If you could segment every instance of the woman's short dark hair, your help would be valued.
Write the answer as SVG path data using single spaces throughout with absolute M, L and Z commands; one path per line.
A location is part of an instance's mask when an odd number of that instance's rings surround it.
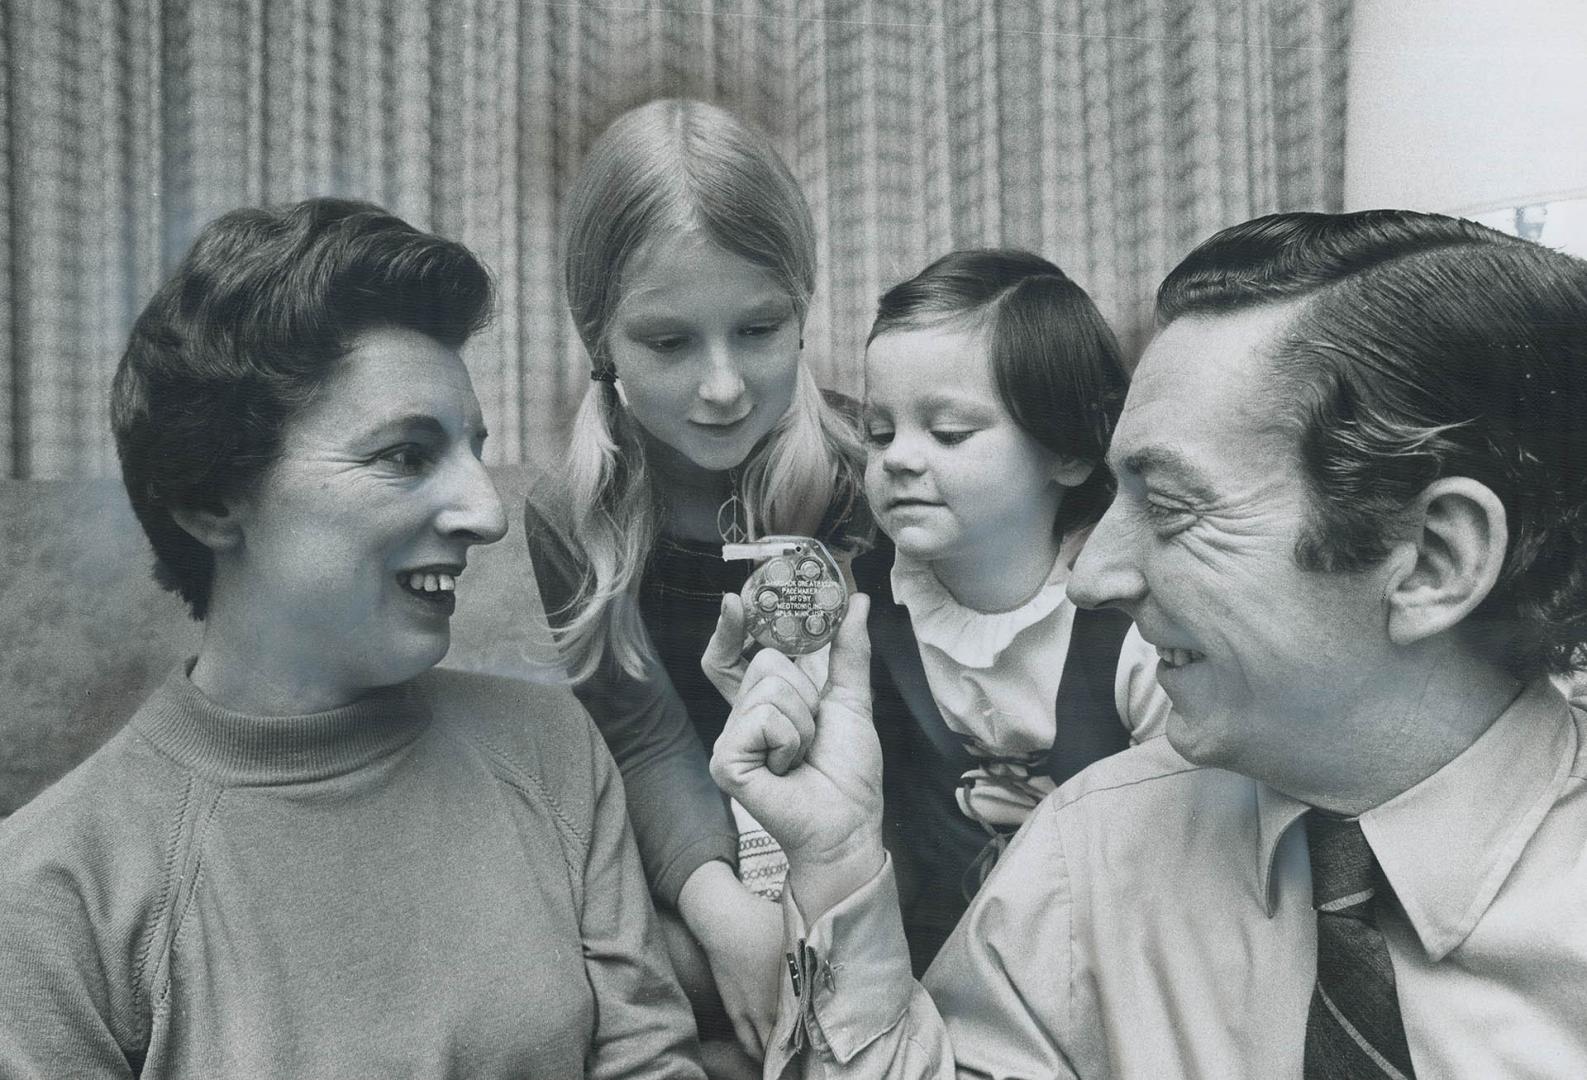
M 1311 497 L 1310 518 L 1296 545 L 1296 561 L 1302 568 L 1329 571 L 1365 568 L 1386 557 L 1409 505 L 1429 483 L 1446 476 L 1466 476 L 1487 485 L 1506 507 L 1510 542 L 1496 586 L 1466 624 L 1478 645 L 1519 679 L 1568 669 L 1587 659 L 1587 262 L 1461 219 L 1403 211 L 1371 211 L 1340 215 L 1281 213 L 1224 230 L 1199 247 L 1161 284 L 1157 306 L 1160 326 L 1182 316 L 1223 314 L 1273 303 L 1298 302 L 1297 313 L 1274 344 L 1271 395 L 1279 422 L 1295 432 Z
M 456 349 L 491 318 L 492 289 L 488 272 L 463 245 L 419 230 L 369 203 L 318 197 L 281 209 L 241 209 L 226 214 L 204 227 L 172 277 L 157 291 L 135 323 L 113 382 L 111 415 L 126 490 L 155 552 L 155 579 L 184 599 L 196 620 L 207 614 L 214 567 L 213 554 L 173 520 L 170 507 L 213 507 L 250 487 L 278 459 L 286 423 L 306 404 L 364 332 L 381 328 L 410 329 Z
M 867 344 L 889 332 L 969 319 L 986 333 L 992 373 L 1003 405 L 1021 429 L 1043 447 L 1061 457 L 1095 463 L 1089 478 L 1066 494 L 1055 528 L 1060 536 L 1099 521 L 1114 493 L 1114 479 L 1103 461 L 1129 384 L 1116 338 L 1088 294 L 1054 264 L 1033 253 L 1016 249 L 966 249 L 949 253 L 882 295 Z

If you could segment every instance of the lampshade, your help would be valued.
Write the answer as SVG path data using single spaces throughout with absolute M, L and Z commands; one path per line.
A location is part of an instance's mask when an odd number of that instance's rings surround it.
M 1391 207 L 1436 211 L 1470 217 L 1587 256 L 1587 0 L 1355 0 L 1346 135 L 1345 202 L 1347 209 Z

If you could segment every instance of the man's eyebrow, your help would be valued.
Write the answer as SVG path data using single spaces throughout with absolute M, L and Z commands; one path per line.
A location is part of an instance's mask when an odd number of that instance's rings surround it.
M 1213 486 L 1203 471 L 1188 457 L 1179 451 L 1166 447 L 1144 447 L 1124 455 L 1117 463 L 1116 469 L 1146 479 L 1155 474 L 1162 476 L 1185 490 L 1187 494 L 1205 501 L 1213 501 L 1216 496 Z

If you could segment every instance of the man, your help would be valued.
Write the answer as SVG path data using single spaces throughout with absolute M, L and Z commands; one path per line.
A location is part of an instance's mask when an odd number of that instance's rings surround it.
M 879 767 L 865 681 L 864 601 L 857 601 L 836 645 L 824 697 L 779 655 L 757 656 L 712 764 L 717 779 L 783 842 L 791 866 L 785 916 L 795 951 L 766 1075 L 1049 1077 L 1554 1077 L 1587 1075 L 1587 723 L 1547 680 L 1581 660 L 1587 637 L 1587 264 L 1455 219 L 1388 211 L 1346 215 L 1277 215 L 1225 230 L 1173 270 L 1158 294 L 1158 329 L 1140 363 L 1109 453 L 1120 491 L 1077 564 L 1069 592 L 1081 605 L 1121 607 L 1160 650 L 1159 678 L 1176 707 L 1165 736 L 1094 765 L 1045 801 L 1012 844 L 919 988 L 911 985 L 880 833 Z M 777 776 L 764 766 L 769 751 L 795 745 L 803 763 Z

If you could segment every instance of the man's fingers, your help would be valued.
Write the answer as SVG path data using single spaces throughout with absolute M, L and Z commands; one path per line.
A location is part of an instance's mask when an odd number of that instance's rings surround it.
M 773 649 L 762 650 L 754 656 L 744 674 L 738 697 L 740 701 L 762 682 L 779 682 L 784 684 L 803 701 L 806 709 L 813 712 L 819 705 L 820 690 L 805 672 L 789 657 Z
M 796 697 L 792 697 L 793 707 L 788 709 L 791 692 L 784 687 L 779 690 L 762 682 L 761 697 L 740 701 L 715 745 L 710 766 L 712 776 L 722 790 L 737 796 L 756 773 L 766 769 L 780 776 L 801 762 L 808 749 L 808 743 L 788 713 L 803 711 Z
M 853 701 L 869 703 L 871 696 L 870 647 L 867 629 L 867 620 L 870 602 L 865 594 L 855 593 L 850 598 L 847 612 L 832 646 L 829 664 L 830 687 L 835 691 L 841 690 Z
M 809 746 L 808 741 L 790 715 L 779 709 L 775 709 L 765 722 L 764 730 L 769 743 L 766 759 L 766 766 L 774 775 L 783 776 L 802 762 Z M 808 729 L 813 733 L 814 723 L 807 720 Z

